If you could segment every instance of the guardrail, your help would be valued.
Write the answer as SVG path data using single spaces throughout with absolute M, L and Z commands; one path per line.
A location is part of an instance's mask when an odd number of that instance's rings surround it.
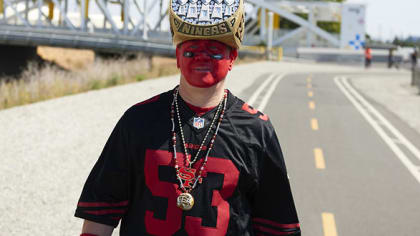
M 419 96 L 420 94 L 420 67 L 418 64 L 417 66 L 413 66 L 412 71 L 412 78 L 411 85 L 413 86 L 417 86 L 419 91 Z

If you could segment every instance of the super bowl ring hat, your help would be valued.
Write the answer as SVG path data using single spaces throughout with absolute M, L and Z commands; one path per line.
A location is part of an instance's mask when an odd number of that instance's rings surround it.
M 170 0 L 170 5 L 169 10 L 171 31 L 173 38 L 173 43 L 177 45 L 185 41 L 199 39 L 216 40 L 226 44 L 234 48 L 239 48 L 242 43 L 244 32 L 245 21 L 244 14 L 244 5 L 243 0 Z

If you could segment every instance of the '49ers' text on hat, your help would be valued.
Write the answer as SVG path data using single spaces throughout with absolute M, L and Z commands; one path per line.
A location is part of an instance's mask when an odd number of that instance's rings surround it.
M 244 32 L 244 5 L 243 0 L 170 0 L 170 5 L 169 10 L 171 31 L 173 38 L 173 43 L 177 45 L 185 41 L 191 40 L 202 39 L 216 40 L 226 44 L 234 48 L 239 48 L 242 43 Z

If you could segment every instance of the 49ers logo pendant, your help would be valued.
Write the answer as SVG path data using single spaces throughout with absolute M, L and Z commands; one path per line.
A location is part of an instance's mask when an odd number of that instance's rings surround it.
M 192 168 L 182 167 L 179 170 L 178 175 L 179 173 L 179 178 L 182 180 L 183 184 L 186 189 L 190 189 L 192 188 L 195 181 L 195 177 L 196 169 Z
M 196 169 L 192 168 L 182 167 L 179 170 L 179 178 L 181 179 L 185 189 L 190 190 L 193 188 L 194 180 L 195 182 L 195 177 Z M 183 210 L 191 210 L 194 204 L 194 200 L 193 196 L 189 193 L 183 193 L 178 196 L 177 201 L 177 206 Z
M 193 196 L 189 193 L 183 193 L 179 195 L 177 199 L 177 206 L 181 209 L 185 211 L 190 210 L 191 210 L 194 204 L 194 200 Z

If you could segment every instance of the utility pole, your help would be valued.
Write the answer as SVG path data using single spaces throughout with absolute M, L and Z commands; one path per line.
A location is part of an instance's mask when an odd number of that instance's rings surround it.
M 272 51 L 273 33 L 273 22 L 274 16 L 273 12 L 270 11 L 268 14 L 268 25 L 267 42 L 267 59 L 270 60 L 272 59 L 271 51 Z

